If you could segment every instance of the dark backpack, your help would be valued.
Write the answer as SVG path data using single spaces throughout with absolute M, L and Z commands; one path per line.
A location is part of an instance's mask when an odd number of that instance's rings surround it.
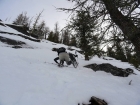
M 61 52 L 65 52 L 67 50 L 63 47 L 62 47 L 58 49 L 59 54 Z
M 74 54 L 70 53 L 69 52 L 69 56 L 71 60 L 72 61 L 76 61 L 75 56 Z

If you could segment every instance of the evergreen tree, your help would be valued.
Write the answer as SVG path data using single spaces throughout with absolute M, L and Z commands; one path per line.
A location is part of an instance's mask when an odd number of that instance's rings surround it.
M 69 30 L 67 29 L 62 32 L 62 37 L 63 37 L 62 39 L 62 43 L 66 45 L 69 45 L 70 42 L 68 41 L 70 41 Z
M 52 41 L 54 41 L 53 37 L 54 35 L 53 31 L 51 31 L 48 36 L 47 40 L 54 42 Z
M 37 31 L 36 35 L 37 33 L 38 37 L 44 37 L 44 31 L 43 33 L 45 26 L 45 21 L 42 21 L 37 27 L 36 29 Z
M 131 50 L 133 49 L 129 47 L 133 46 L 128 44 L 125 46 L 125 54 L 128 62 L 132 64 L 137 68 L 139 68 L 140 64 L 140 63 L 135 52 L 133 51 L 135 50 Z
M 127 61 L 123 48 L 119 45 L 117 44 L 116 48 L 115 57 L 117 60 L 122 60 L 120 61 L 126 62 Z
M 55 32 L 53 38 L 53 42 L 58 43 L 59 43 L 59 33 L 57 32 Z
M 104 35 L 107 35 L 107 37 L 111 37 L 109 35 L 114 29 L 116 32 L 117 33 L 122 33 L 123 36 L 121 37 L 125 37 L 124 40 L 128 40 L 134 45 L 136 54 L 139 61 L 140 62 L 140 41 L 140 18 L 139 20 L 140 15 L 138 10 L 139 8 L 140 1 L 138 0 L 67 0 L 74 3 L 75 4 L 73 8 L 58 8 L 64 11 L 72 11 L 72 13 L 74 13 L 78 11 L 83 11 L 83 7 L 85 9 L 90 9 L 87 11 L 92 11 L 92 16 L 95 17 L 95 20 L 100 22 L 98 25 L 98 26 L 100 30 L 100 37 L 101 35 L 104 39 L 106 36 Z M 118 35 L 117 37 L 119 37 Z M 106 43 L 108 43 L 107 41 Z M 107 24 L 104 24 L 105 23 Z
M 27 17 L 27 12 L 22 13 L 18 15 L 18 16 L 15 20 L 14 22 L 13 20 L 13 24 L 19 25 L 23 25 L 24 26 L 23 29 L 25 29 L 26 32 L 28 28 L 29 32 L 30 30 L 30 35 L 36 38 L 41 38 L 39 39 L 45 38 L 46 40 L 46 36 L 49 32 L 49 28 L 46 26 L 45 21 L 41 21 L 39 24 L 39 20 L 43 11 L 41 11 L 37 16 L 35 19 L 34 24 L 33 22 L 33 27 L 30 27 L 31 23 L 33 18 L 29 19 L 29 17 Z
M 53 41 L 56 43 L 59 43 L 59 28 L 58 23 L 55 23 L 54 33 L 53 37 Z
M 38 25 L 36 31 L 37 29 L 37 33 L 35 33 L 39 36 L 37 37 L 44 38 L 47 36 L 45 35 L 49 33 L 49 28 L 46 26 L 45 21 L 43 21 Z
M 36 17 L 34 23 L 33 22 L 33 27 L 31 28 L 30 33 L 31 35 L 37 37 L 35 38 L 39 38 L 39 37 L 38 33 L 42 33 L 41 32 L 41 29 L 40 31 L 40 32 L 39 32 L 38 27 L 39 20 L 43 11 L 41 11 Z
M 89 56 L 93 55 L 92 54 L 92 46 L 90 44 L 90 39 L 92 38 L 93 34 L 93 30 L 95 26 L 94 20 L 95 19 L 91 18 L 89 11 L 83 11 L 85 10 L 78 12 L 77 11 L 76 16 L 72 17 L 70 23 L 70 27 L 71 27 L 75 30 L 76 34 L 76 38 L 78 39 L 78 47 L 79 47 L 84 51 L 85 59 L 85 60 L 89 60 Z
M 33 31 L 37 29 L 37 25 L 41 16 L 41 15 L 43 11 L 41 11 L 36 17 L 36 18 L 33 24 L 32 32 L 33 34 Z
M 77 47 L 76 39 L 73 35 L 72 37 L 69 44 L 70 46 L 74 46 Z
M 29 27 L 29 17 L 25 16 L 27 15 L 27 12 L 26 12 L 19 14 L 15 20 L 14 19 L 13 24 L 27 26 L 25 27 Z
M 107 49 L 107 56 L 110 57 L 115 58 L 115 50 L 114 52 L 113 48 L 108 46 Z
M 44 29 L 43 33 L 44 31 L 44 38 L 46 39 L 48 38 L 46 38 L 50 31 L 49 27 L 45 26 Z

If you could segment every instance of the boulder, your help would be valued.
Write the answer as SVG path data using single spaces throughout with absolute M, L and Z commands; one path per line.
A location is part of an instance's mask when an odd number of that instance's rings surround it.
M 110 73 L 115 76 L 127 77 L 129 75 L 133 73 L 133 70 L 129 68 L 125 69 L 119 68 L 108 63 L 105 63 L 101 64 L 97 65 L 99 64 L 92 64 L 84 66 L 85 67 L 90 68 L 95 71 L 104 71 L 108 73 Z
M 89 101 L 89 104 L 81 104 L 84 105 L 108 105 L 106 101 L 105 103 L 105 101 L 94 96 L 93 95 Z M 78 105 L 80 105 L 79 103 Z

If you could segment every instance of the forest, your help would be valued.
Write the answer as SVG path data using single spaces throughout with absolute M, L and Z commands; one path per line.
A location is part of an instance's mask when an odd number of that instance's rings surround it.
M 44 21 L 40 21 L 41 14 L 44 12 L 42 10 L 35 18 L 27 16 L 27 12 L 23 12 L 17 16 L 17 17 L 13 22 L 13 24 L 17 25 L 21 25 L 27 29 L 29 33 L 29 35 L 36 36 L 40 39 L 44 39 L 57 43 L 61 43 L 70 46 L 74 46 L 80 48 L 85 57 L 85 60 L 90 60 L 94 55 L 103 56 L 107 56 L 115 58 L 124 62 L 128 62 L 135 66 L 136 68 L 140 68 L 140 4 L 140 0 L 79 0 L 68 0 L 69 2 L 73 2 L 75 5 L 71 8 L 56 8 L 61 11 L 66 11 L 70 13 L 70 19 L 67 24 L 66 26 L 61 29 L 60 30 L 59 25 L 57 22 L 54 26 L 54 30 L 50 30 L 48 25 L 47 27 Z

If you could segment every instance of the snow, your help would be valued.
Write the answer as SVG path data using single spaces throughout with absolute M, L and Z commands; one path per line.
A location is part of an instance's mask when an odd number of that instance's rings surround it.
M 14 49 L 4 43 L 0 42 L 0 97 L 0 105 L 76 105 L 79 103 L 88 103 L 90 97 L 94 96 L 103 99 L 110 105 L 140 105 L 140 72 L 134 69 L 134 67 L 128 63 L 113 59 L 111 60 L 105 60 L 96 56 L 95 56 L 89 61 L 84 61 L 84 56 L 78 53 L 78 59 L 79 65 L 76 69 L 71 65 L 67 67 L 60 68 L 55 65 L 53 59 L 57 57 L 57 53 L 50 50 L 54 47 L 58 48 L 62 46 L 67 48 L 67 46 L 60 44 L 56 44 L 52 42 L 45 40 L 40 41 L 42 42 L 34 42 L 16 35 L 2 34 L 0 32 L 0 36 L 25 42 L 27 45 L 32 47 L 33 49 L 28 48 Z M 102 71 L 95 72 L 91 69 L 85 68 L 82 66 L 93 63 L 98 63 L 96 64 L 108 63 L 121 68 L 132 68 L 137 75 L 131 75 L 127 77 L 118 77 Z M 4 29 L 8 32 L 19 33 L 14 30 L 6 27 L 0 26 L 0 30 Z M 128 84 L 132 80 L 131 86 Z M 67 51 L 73 53 L 75 51 Z M 110 59 L 109 57 L 106 58 Z
M 5 32 L 14 33 L 19 34 L 23 34 L 9 27 L 4 24 L 6 26 L 1 26 L 0 24 L 0 31 Z

